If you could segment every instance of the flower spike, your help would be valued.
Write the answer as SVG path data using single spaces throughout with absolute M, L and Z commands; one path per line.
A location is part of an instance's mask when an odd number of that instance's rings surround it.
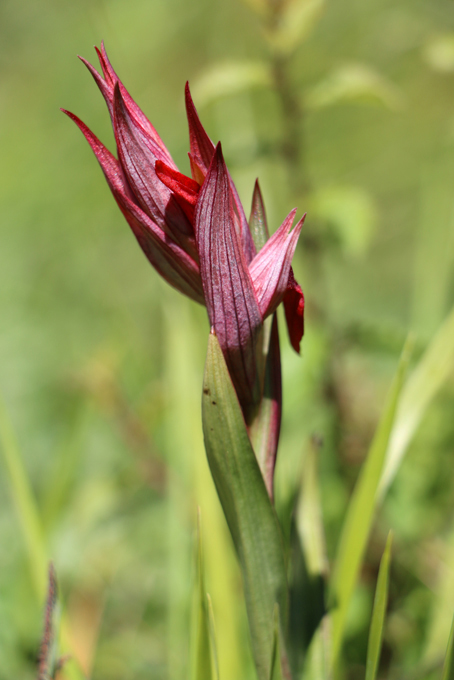
M 283 300 L 292 347 L 298 352 L 304 328 L 304 298 L 301 288 L 295 280 L 290 265 L 304 218 L 292 229 L 294 210 L 269 239 L 263 203 L 258 183 L 255 187 L 250 227 L 247 221 L 237 190 L 225 164 L 219 144 L 216 148 L 201 123 L 187 83 L 185 93 L 190 142 L 191 178 L 180 173 L 156 130 L 125 88 L 111 64 L 103 43 L 97 51 L 101 68 L 99 73 L 87 60 L 81 59 L 92 75 L 107 104 L 113 125 L 118 159 L 113 156 L 81 120 L 65 111 L 80 128 L 98 159 L 116 201 L 150 263 L 171 285 L 192 299 L 207 306 L 210 322 L 217 335 L 247 422 L 252 422 L 263 393 L 265 363 L 268 355 L 269 325 L 264 329 L 263 322 Z M 268 370 L 276 375 L 278 344 Z

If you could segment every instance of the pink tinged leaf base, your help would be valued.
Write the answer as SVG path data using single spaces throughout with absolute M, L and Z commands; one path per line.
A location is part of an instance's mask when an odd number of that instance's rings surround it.
M 227 365 L 246 419 L 250 419 L 258 400 L 259 386 L 256 361 L 256 344 L 262 325 L 262 319 L 238 233 L 235 227 L 235 214 L 229 176 L 224 161 L 220 144 L 218 144 L 197 202 L 195 216 L 195 230 L 199 251 L 200 269 L 209 319 L 223 351 Z
M 274 472 L 280 433 L 282 409 L 282 385 L 280 351 L 277 317 L 276 314 L 265 322 L 265 328 L 270 323 L 270 332 L 265 363 L 263 392 L 259 411 L 249 430 L 254 449 L 270 499 L 273 500 L 273 488 Z

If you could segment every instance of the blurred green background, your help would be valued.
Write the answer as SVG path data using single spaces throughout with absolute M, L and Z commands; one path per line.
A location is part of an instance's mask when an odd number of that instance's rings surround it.
M 0 133 L 2 154 L 0 264 L 0 385 L 3 440 L 10 420 L 37 505 L 47 555 L 56 563 L 73 651 L 88 676 L 106 680 L 187 679 L 196 507 L 201 505 L 208 590 L 213 596 L 222 678 L 253 678 L 238 570 L 204 459 L 199 400 L 208 326 L 204 312 L 166 286 L 149 266 L 115 204 L 87 143 L 58 107 L 76 112 L 113 151 L 113 137 L 105 104 L 77 53 L 96 63 L 93 45 L 104 39 L 115 69 L 159 132 L 183 173 L 189 171 L 183 89 L 188 78 L 203 122 L 214 142 L 221 138 L 227 162 L 248 213 L 255 178 L 259 176 L 272 231 L 295 205 L 309 213 L 294 264 L 307 298 L 307 329 L 301 359 L 293 354 L 281 323 L 284 370 L 284 424 L 276 484 L 278 504 L 285 507 L 312 437 L 317 440 L 328 557 L 333 557 L 347 502 L 370 441 L 408 331 L 416 333 L 413 361 L 417 362 L 454 304 L 454 7 L 450 0 L 290 1 L 289 22 L 273 35 L 260 13 L 261 0 L 208 0 L 40 2 L 3 0 L 0 5 Z M 390 527 L 395 533 L 390 599 L 381 674 L 393 678 L 438 678 L 454 608 L 454 385 L 450 364 L 441 388 L 430 403 L 377 518 L 350 614 L 341 674 L 353 680 L 363 677 L 367 635 L 378 564 Z M 34 678 L 44 601 L 32 577 L 17 499 L 5 462 L 0 458 L 0 679 Z M 276 88 L 276 67 L 282 67 L 287 85 Z M 42 583 L 42 564 L 34 565 L 35 580 Z M 298 150 L 296 159 L 289 151 L 289 138 Z M 286 111 L 285 93 L 294 107 Z

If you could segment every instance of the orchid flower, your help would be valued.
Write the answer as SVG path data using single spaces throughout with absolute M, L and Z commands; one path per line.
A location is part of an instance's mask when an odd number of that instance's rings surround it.
M 197 302 L 206 305 L 211 327 L 217 336 L 246 419 L 250 422 L 254 408 L 260 400 L 260 379 L 256 358 L 258 341 L 264 321 L 283 300 L 292 347 L 298 352 L 304 329 L 304 298 L 301 288 L 294 279 L 291 264 L 304 217 L 292 228 L 296 210 L 292 211 L 261 249 L 257 252 L 240 199 L 224 161 L 220 143 L 215 147 L 202 126 L 187 84 L 185 94 L 190 144 L 189 158 L 192 178 L 180 173 L 158 133 L 129 94 L 112 67 L 102 43 L 101 50 L 97 49 L 102 75 L 88 62 L 83 59 L 106 101 L 114 130 L 118 159 L 113 155 L 78 117 L 63 110 L 80 128 L 96 156 L 115 199 L 146 256 L 157 271 L 170 285 Z

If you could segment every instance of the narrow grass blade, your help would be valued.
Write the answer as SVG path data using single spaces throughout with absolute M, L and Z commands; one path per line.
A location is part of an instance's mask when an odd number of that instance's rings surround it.
M 239 403 L 216 336 L 210 333 L 204 380 L 202 404 L 203 427 L 206 451 L 211 471 L 238 556 L 242 572 L 245 596 L 252 641 L 252 647 L 259 680 L 269 680 L 273 639 L 273 615 L 275 604 L 278 604 L 282 623 L 282 630 L 286 630 L 287 606 L 287 583 L 282 541 L 278 521 L 267 492 L 261 472 L 251 445 Z
M 202 546 L 201 527 L 200 510 L 198 516 L 197 545 L 197 570 L 195 592 L 195 604 L 194 631 L 193 669 L 192 676 L 193 680 L 216 680 L 217 676 L 215 663 L 216 655 L 213 651 L 213 641 L 212 633 L 214 628 L 210 614 L 205 585 Z
M 383 497 L 393 480 L 411 441 L 428 407 L 444 383 L 451 374 L 454 366 L 454 307 L 429 345 L 425 353 L 409 377 L 403 390 L 397 414 L 396 421 L 389 444 L 385 466 L 380 484 L 380 497 Z
M 47 555 L 44 546 L 44 540 L 36 502 L 33 495 L 15 436 L 5 406 L 0 399 L 0 444 L 9 479 L 11 492 L 18 516 L 27 551 L 30 573 L 38 601 L 42 601 L 45 597 L 46 587 Z
M 211 597 L 208 592 L 206 596 L 208 607 L 209 629 L 210 634 L 211 648 L 213 660 L 213 674 L 215 679 L 219 680 L 219 668 L 218 657 L 217 644 L 216 631 L 214 617 L 213 607 Z
M 335 665 L 340 649 L 344 633 L 348 610 L 373 520 L 378 496 L 377 491 L 385 460 L 385 457 L 394 423 L 410 351 L 410 343 L 407 340 L 389 396 L 366 460 L 363 466 L 348 507 L 340 538 L 330 586 L 330 601 L 333 608 L 332 620 L 333 628 L 332 655 L 332 664 Z
M 44 536 L 41 521 L 36 503 L 9 418 L 4 405 L 0 399 L 0 448 L 3 453 L 13 499 L 17 512 L 27 552 L 29 569 L 37 600 L 40 604 L 46 598 L 47 565 L 47 559 Z M 65 651 L 73 648 L 66 619 L 63 614 L 61 624 L 61 635 L 62 645 Z M 81 680 L 83 675 L 77 663 L 71 661 L 65 668 L 65 676 L 70 680 Z
M 453 622 L 451 628 L 445 659 L 444 665 L 443 669 L 442 680 L 454 680 L 454 617 Z
M 389 580 L 389 575 L 391 555 L 392 533 L 390 532 L 380 564 L 372 616 L 368 645 L 365 680 L 376 680 L 382 645 L 383 633 L 388 598 Z

